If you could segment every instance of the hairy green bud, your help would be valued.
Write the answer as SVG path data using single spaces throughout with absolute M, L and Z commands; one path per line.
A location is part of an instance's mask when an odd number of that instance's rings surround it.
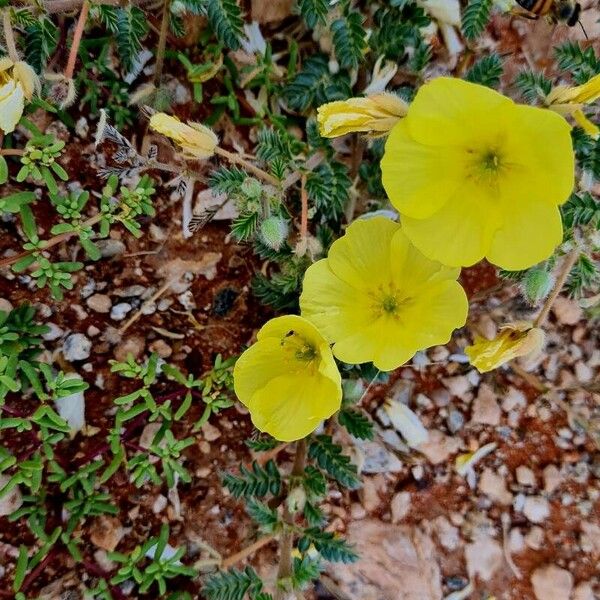
M 263 221 L 260 228 L 260 238 L 265 244 L 277 252 L 281 248 L 288 236 L 288 224 L 286 220 L 278 216 L 271 216 Z

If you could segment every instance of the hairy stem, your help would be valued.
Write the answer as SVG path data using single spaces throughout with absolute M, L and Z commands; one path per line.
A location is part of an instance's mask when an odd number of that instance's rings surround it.
M 292 558 L 294 535 L 292 527 L 294 518 L 289 509 L 287 503 L 284 503 L 284 510 L 283 515 L 284 529 L 280 541 L 280 559 L 277 576 L 278 585 L 283 580 L 288 579 L 292 573 Z M 293 467 L 291 473 L 292 478 L 301 476 L 304 471 L 306 460 L 306 452 L 307 448 L 306 439 L 302 439 L 297 442 Z M 286 592 L 282 587 L 278 587 L 275 594 L 275 600 L 283 600 Z
M 308 229 L 308 196 L 307 192 L 305 188 L 306 184 L 306 175 L 303 175 L 301 179 L 301 224 L 300 233 L 301 241 L 307 237 Z
M 72 79 L 74 72 L 78 51 L 89 12 L 90 5 L 88 0 L 84 0 L 75 29 L 67 63 L 64 73 L 64 77 L 67 79 Z
M 155 87 L 159 87 L 161 81 L 164 63 L 165 52 L 170 20 L 170 10 L 171 0 L 164 0 L 162 17 L 158 43 L 156 53 L 156 61 L 154 75 L 153 79 Z
M 233 153 L 217 146 L 215 149 L 216 154 L 226 159 L 231 163 L 238 164 L 253 174 L 274 186 L 279 187 L 280 183 L 278 179 L 241 157 L 239 154 Z
M 0 149 L 0 155 L 7 156 L 20 156 L 24 155 L 24 150 L 20 149 L 16 149 L 8 148 L 6 149 Z
M 578 259 L 580 255 L 580 250 L 576 247 L 566 256 L 561 266 L 557 279 L 553 288 L 536 318 L 534 322 L 534 327 L 542 327 L 547 319 L 553 304 L 560 293 L 575 263 Z
M 260 538 L 252 544 L 246 547 L 240 551 L 230 556 L 222 561 L 220 567 L 225 570 L 228 569 L 237 563 L 251 555 L 264 546 L 268 544 L 275 539 L 274 535 L 270 534 Z
M 9 9 L 7 8 L 3 10 L 3 30 L 6 47 L 9 58 L 14 62 L 19 61 L 19 57 L 15 41 L 14 34 L 12 27 Z

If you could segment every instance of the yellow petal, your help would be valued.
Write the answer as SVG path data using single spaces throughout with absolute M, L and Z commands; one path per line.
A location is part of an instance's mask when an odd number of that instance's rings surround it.
M 490 262 L 506 270 L 520 270 L 528 268 L 548 258 L 562 241 L 563 234 L 562 223 L 559 209 L 542 201 L 532 201 L 523 196 L 523 201 L 519 203 L 512 203 L 510 209 L 506 214 L 504 223 L 494 234 L 490 249 L 487 253 L 487 257 Z
M 575 166 L 570 126 L 564 118 L 549 110 L 517 104 L 514 109 L 513 122 L 510 132 L 506 137 L 503 150 L 507 157 L 508 167 L 501 172 L 498 179 L 505 213 L 509 216 L 512 206 L 538 200 L 557 205 L 567 201 L 574 187 Z
M 329 417 L 341 407 L 341 387 L 326 377 L 320 376 L 308 378 L 298 374 L 273 378 L 266 386 L 254 394 L 248 405 L 254 425 L 261 431 L 265 432 L 278 440 L 287 442 L 297 440 L 305 437 L 317 428 L 321 421 Z
M 417 92 L 406 118 L 411 136 L 419 142 L 432 145 L 444 145 L 463 144 L 467 141 L 480 140 L 490 125 L 497 130 L 514 104 L 510 99 L 487 87 L 454 78 L 440 77 L 425 83 Z
M 191 123 L 187 124 L 183 123 L 176 117 L 162 113 L 156 113 L 151 116 L 149 124 L 151 129 L 169 138 L 181 146 L 187 156 L 198 159 L 208 158 L 213 155 L 219 138 L 209 128 L 197 123 Z
M 353 222 L 348 228 L 345 235 L 334 242 L 329 252 L 328 260 L 331 270 L 340 278 L 357 289 L 363 289 L 369 285 L 375 285 L 388 281 L 391 267 L 390 246 L 393 235 L 401 228 L 398 224 L 388 219 L 381 217 L 359 219 Z
M 597 74 L 584 84 L 572 87 L 566 86 L 558 86 L 552 89 L 546 100 L 548 104 L 558 104 L 569 103 L 582 104 L 580 103 L 589 104 L 600 98 L 600 74 Z
M 23 89 L 20 83 L 15 83 L 15 80 L 11 80 L 0 88 L 0 130 L 6 133 L 10 133 L 14 130 L 22 115 L 24 108 L 24 94 Z
M 402 213 L 414 218 L 426 218 L 441 208 L 450 196 L 454 194 L 464 178 L 465 153 L 452 146 L 436 146 L 421 144 L 412 137 L 406 119 L 399 123 L 391 132 L 386 143 L 385 153 L 381 161 L 382 179 L 384 187 L 393 205 Z
M 437 212 L 427 219 L 415 219 L 403 216 L 401 220 L 403 229 L 410 240 L 426 257 L 454 267 L 472 265 L 485 257 L 491 245 L 494 234 L 503 222 L 496 205 L 496 199 L 490 196 L 488 191 L 471 181 L 466 181 L 459 191 Z

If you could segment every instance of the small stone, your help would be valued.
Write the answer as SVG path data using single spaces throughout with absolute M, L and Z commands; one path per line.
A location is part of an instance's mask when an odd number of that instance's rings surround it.
M 145 449 L 149 449 L 153 442 L 156 435 L 161 427 L 161 423 L 148 423 L 142 431 L 139 442 L 140 447 Z
M 221 433 L 219 429 L 208 422 L 202 426 L 202 431 L 205 441 L 211 442 L 216 440 L 221 437 Z
M 56 340 L 62 336 L 65 332 L 59 326 L 54 323 L 50 322 L 46 322 L 45 325 L 50 329 L 46 333 L 42 334 L 42 338 L 47 341 L 52 341 Z
M 563 478 L 561 473 L 557 466 L 550 464 L 545 467 L 543 471 L 544 489 L 546 493 L 551 494 L 561 485 Z
M 90 538 L 93 544 L 98 547 L 109 552 L 114 551 L 118 544 L 125 534 L 124 530 L 119 519 L 115 517 L 104 515 L 94 519 L 90 528 Z
M 516 468 L 516 478 L 519 484 L 526 486 L 535 487 L 536 485 L 536 478 L 534 473 L 528 466 L 522 465 Z
M 120 321 L 124 319 L 128 313 L 132 310 L 132 305 L 126 302 L 120 302 L 122 303 L 115 304 L 112 308 L 110 312 L 110 317 L 114 320 Z
M 514 496 L 506 489 L 506 483 L 503 477 L 495 473 L 490 469 L 486 468 L 483 472 L 479 481 L 478 487 L 480 491 L 488 496 L 493 502 L 507 506 L 511 504 Z
M 455 409 L 451 409 L 448 414 L 447 423 L 449 431 L 454 434 L 458 432 L 463 428 L 465 421 L 464 415 L 459 411 Z
M 530 496 L 526 498 L 523 509 L 523 513 L 531 523 L 542 523 L 550 514 L 550 506 L 548 500 L 540 496 Z
M 370 474 L 381 473 L 395 473 L 400 472 L 403 468 L 403 463 L 398 459 L 396 455 L 389 451 L 382 445 L 376 442 L 366 441 L 356 441 L 356 452 L 361 472 Z
M 112 303 L 110 297 L 106 295 L 102 294 L 94 294 L 88 298 L 86 302 L 87 305 L 90 309 L 100 313 L 107 313 L 111 311 Z
M 116 568 L 117 563 L 109 559 L 106 550 L 99 549 L 94 552 L 94 558 L 99 566 L 105 571 L 109 572 Z
M 422 465 L 416 465 L 411 468 L 411 472 L 415 480 L 418 481 L 422 480 L 424 476 L 424 469 Z
M 149 346 L 149 350 L 156 353 L 161 358 L 165 359 L 172 355 L 173 350 L 163 339 L 159 339 L 152 342 Z
M 84 360 L 88 358 L 90 354 L 92 343 L 83 333 L 70 334 L 65 340 L 62 349 L 64 359 L 70 362 Z
M 352 519 L 357 520 L 363 519 L 367 516 L 367 512 L 361 504 L 355 502 L 351 506 L 350 512 Z
M 513 410 L 521 408 L 525 408 L 527 404 L 526 398 L 523 392 L 511 386 L 508 390 L 505 396 L 502 401 L 502 408 L 505 412 L 509 412 Z
M 0 517 L 9 515 L 19 509 L 23 503 L 23 498 L 18 485 L 9 492 L 0 496 Z M 0 490 L 7 484 L 10 479 L 7 475 L 0 474 Z
M 582 582 L 578 584 L 573 592 L 573 596 L 572 600 L 595 600 L 594 592 L 592 586 L 591 582 Z
M 433 530 L 441 545 L 446 549 L 452 551 L 458 549 L 460 542 L 460 537 L 458 528 L 452 525 L 445 516 L 441 515 L 431 522 Z
M 9 313 L 13 310 L 13 306 L 11 302 L 8 300 L 4 298 L 0 298 L 0 311 L 4 312 Z
M 155 499 L 152 506 L 152 510 L 154 514 L 158 514 L 162 512 L 167 506 L 168 502 L 167 498 L 163 495 L 159 494 Z
M 195 301 L 194 296 L 191 290 L 187 290 L 187 291 L 179 295 L 178 299 L 180 303 L 186 310 L 190 311 L 196 309 L 196 305 Z
M 596 557 L 600 557 L 600 526 L 594 523 L 583 521 L 581 525 L 582 532 L 580 542 L 583 551 Z
M 514 554 L 522 552 L 525 548 L 525 539 L 520 529 L 515 527 L 509 531 L 509 541 L 508 541 L 510 553 Z
M 102 240 L 98 240 L 96 243 L 100 250 L 101 256 L 104 258 L 112 258 L 121 255 L 125 252 L 126 248 L 124 243 L 120 240 L 108 239 L 104 239 Z
M 460 439 L 453 437 L 447 436 L 442 432 L 438 430 L 431 430 L 427 442 L 421 443 L 418 447 L 419 451 L 423 453 L 432 464 L 436 465 L 445 462 L 450 456 L 458 451 L 460 447 Z
M 583 315 L 582 309 L 576 301 L 563 296 L 559 296 L 555 300 L 552 306 L 552 311 L 556 317 L 559 323 L 566 325 L 576 325 Z
M 484 581 L 489 581 L 502 565 L 504 560 L 501 546 L 497 541 L 489 537 L 480 537 L 472 543 L 467 545 L 465 549 L 465 555 L 469 577 L 472 581 L 477 576 Z
M 359 491 L 359 495 L 362 503 L 367 513 L 371 513 L 377 510 L 381 503 L 381 497 L 379 492 L 385 488 L 385 482 L 383 475 L 379 474 L 372 477 L 364 477 L 363 486 Z
M 573 586 L 573 577 L 570 572 L 554 565 L 546 565 L 535 570 L 531 577 L 531 582 L 536 600 L 569 600 Z
M 473 403 L 472 421 L 475 423 L 485 424 L 495 426 L 499 425 L 501 416 L 501 411 L 495 394 L 491 388 L 486 384 L 482 384 L 479 389 L 477 397 Z
M 525 542 L 527 546 L 535 550 L 539 550 L 542 546 L 544 542 L 545 535 L 544 531 L 541 527 L 537 526 L 533 526 L 528 532 L 525 537 Z
M 126 360 L 130 355 L 135 359 L 139 358 L 144 351 L 145 345 L 145 339 L 139 336 L 132 336 L 127 338 L 115 348 L 114 353 L 115 359 L 122 362 Z
M 411 502 L 411 493 L 406 491 L 396 493 L 392 499 L 391 503 L 392 523 L 396 524 L 402 521 L 406 516 L 410 510 Z
M 462 375 L 448 378 L 443 378 L 442 381 L 451 394 L 454 396 L 461 398 L 468 392 L 472 389 L 473 386 L 466 376 Z

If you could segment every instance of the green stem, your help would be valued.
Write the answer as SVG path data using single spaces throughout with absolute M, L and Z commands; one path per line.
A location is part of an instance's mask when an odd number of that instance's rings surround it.
M 290 578 L 292 574 L 292 557 L 294 537 L 294 518 L 289 509 L 287 502 L 284 502 L 284 507 L 283 518 L 284 528 L 280 542 L 280 559 L 277 576 L 278 583 Z M 291 473 L 291 478 L 300 477 L 303 473 L 305 468 L 307 444 L 306 439 L 302 439 L 297 442 L 293 467 Z M 275 595 L 275 600 L 283 600 L 286 591 L 279 586 Z

